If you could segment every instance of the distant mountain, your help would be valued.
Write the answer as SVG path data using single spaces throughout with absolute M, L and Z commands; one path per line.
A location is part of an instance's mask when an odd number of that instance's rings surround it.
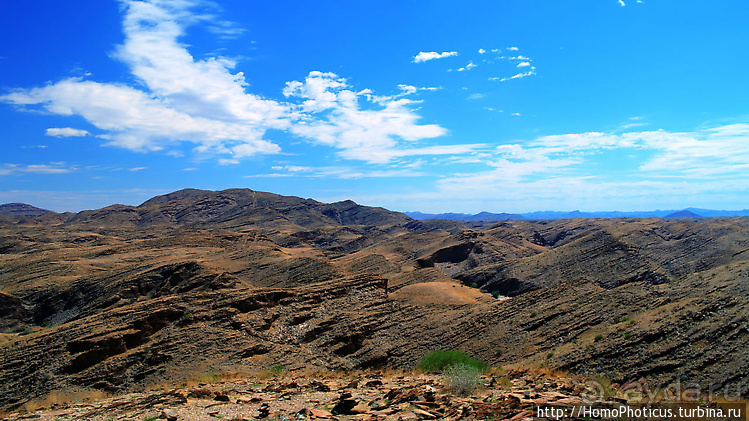
M 701 215 L 685 209 L 680 211 L 674 212 L 664 216 L 664 219 L 670 219 L 691 218 L 697 218 L 702 217 Z
M 525 218 L 521 215 L 517 214 L 481 212 L 475 215 L 460 213 L 452 213 L 428 214 L 415 211 L 417 212 L 405 212 L 405 214 L 414 219 L 420 220 L 433 219 L 442 219 L 464 221 L 500 221 L 521 220 Z
M 10 216 L 25 217 L 37 217 L 46 214 L 55 212 L 26 204 L 22 203 L 9 203 L 0 205 L 0 215 Z
M 463 221 L 498 221 L 521 220 L 550 220 L 584 218 L 649 218 L 654 217 L 671 219 L 676 218 L 749 216 L 749 209 L 733 211 L 692 208 L 681 210 L 670 210 L 636 211 L 629 212 L 617 211 L 583 212 L 577 210 L 569 212 L 559 211 L 539 211 L 519 214 L 482 212 L 474 215 L 461 213 L 451 213 L 431 214 L 419 212 L 404 212 L 410 217 L 418 220 L 435 219 L 443 219 Z
M 350 200 L 328 204 L 309 199 L 244 189 L 231 189 L 220 191 L 186 189 L 155 197 L 138 206 L 112 205 L 101 209 L 82 211 L 69 218 L 66 223 L 92 224 L 102 226 L 137 226 L 141 227 L 156 226 L 219 226 L 224 228 L 250 225 L 294 229 L 302 227 L 306 229 L 315 229 L 327 226 L 359 225 L 386 228 L 405 225 L 413 221 L 407 215 L 382 208 L 359 205 Z

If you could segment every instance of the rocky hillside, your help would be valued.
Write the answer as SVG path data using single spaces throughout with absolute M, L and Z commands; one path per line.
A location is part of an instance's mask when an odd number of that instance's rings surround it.
M 442 348 L 457 348 L 494 365 L 547 366 L 587 375 L 604 375 L 619 383 L 644 380 L 655 385 L 689 381 L 720 392 L 748 394 L 749 362 L 743 352 L 749 345 L 749 222 L 746 218 L 561 220 L 551 222 L 507 221 L 483 228 L 450 221 L 415 221 L 402 214 L 347 201 L 332 204 L 247 190 L 215 192 L 184 190 L 152 199 L 137 207 L 117 205 L 73 215 L 2 220 L 0 233 L 0 408 L 22 408 L 51 394 L 75 390 L 117 394 L 188 381 L 203 374 L 264 370 L 280 364 L 290 372 L 413 367 L 426 352 Z

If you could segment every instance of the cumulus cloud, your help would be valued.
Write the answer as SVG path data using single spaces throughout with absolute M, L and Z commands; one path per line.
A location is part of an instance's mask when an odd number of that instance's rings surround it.
M 90 134 L 87 130 L 80 129 L 76 129 L 67 127 L 65 128 L 48 128 L 45 133 L 47 136 L 58 137 L 84 137 Z
M 440 53 L 436 52 L 420 52 L 415 56 L 413 58 L 413 62 L 416 63 L 425 62 L 431 60 L 444 58 L 452 56 L 456 56 L 459 54 L 455 51 L 451 51 L 445 52 Z
M 435 90 L 440 88 L 421 88 L 405 84 L 399 85 L 400 93 L 392 96 L 376 96 L 370 89 L 355 91 L 344 79 L 332 73 L 311 72 L 303 82 L 290 81 L 282 92 L 289 102 L 270 100 L 248 92 L 249 85 L 243 73 L 233 71 L 237 62 L 225 57 L 195 58 L 180 40 L 189 26 L 200 23 L 213 32 L 228 36 L 240 34 L 241 30 L 208 14 L 194 11 L 202 3 L 185 0 L 122 0 L 124 42 L 118 46 L 113 56 L 127 66 L 138 82 L 137 86 L 72 78 L 29 89 L 17 89 L 0 97 L 4 101 L 28 110 L 42 109 L 56 115 L 82 117 L 102 132 L 95 136 L 110 145 L 140 152 L 159 151 L 171 152 L 186 143 L 198 154 L 216 157 L 221 165 L 237 164 L 244 158 L 261 154 L 279 154 L 282 147 L 266 137 L 270 129 L 284 130 L 311 140 L 316 143 L 341 149 L 341 157 L 371 161 L 386 161 L 394 148 L 447 134 L 446 129 L 434 124 L 420 125 L 413 106 L 416 102 L 405 98 L 421 90 Z M 46 133 L 51 136 L 88 136 L 88 131 L 70 128 L 50 128 Z M 413 60 L 418 62 L 457 55 L 453 52 L 420 52 Z
M 124 43 L 118 47 L 115 57 L 129 66 L 132 73 L 147 91 L 121 84 L 101 83 L 74 77 L 41 87 L 11 92 L 0 99 L 21 106 L 39 106 L 54 114 L 67 116 L 78 115 L 106 133 L 97 137 L 108 140 L 108 144 L 136 151 L 160 150 L 182 142 L 194 143 L 196 151 L 232 155 L 237 151 L 243 155 L 280 152 L 280 146 L 262 138 L 269 128 L 283 129 L 290 124 L 289 107 L 245 92 L 247 84 L 242 73 L 231 74 L 234 63 L 228 59 L 214 58 L 196 60 L 178 40 L 184 33 L 184 28 L 206 17 L 190 13 L 191 2 L 177 1 L 124 1 Z
M 521 62 L 517 64 L 518 69 L 519 68 L 525 67 L 529 67 L 531 66 L 530 62 Z
M 435 124 L 420 125 L 416 123 L 420 117 L 409 107 L 416 102 L 403 97 L 393 98 L 373 97 L 368 90 L 356 92 L 348 85 L 346 80 L 333 73 L 313 71 L 302 81 L 289 81 L 283 92 L 288 98 L 301 100 L 300 108 L 306 113 L 300 122 L 291 127 L 291 132 L 319 143 L 341 149 L 339 155 L 345 158 L 361 160 L 376 163 L 389 162 L 393 157 L 401 156 L 410 145 L 419 140 L 433 138 L 445 135 L 447 130 Z M 361 103 L 376 104 L 378 108 L 362 110 Z M 401 89 L 407 92 L 413 92 L 411 85 L 402 85 Z

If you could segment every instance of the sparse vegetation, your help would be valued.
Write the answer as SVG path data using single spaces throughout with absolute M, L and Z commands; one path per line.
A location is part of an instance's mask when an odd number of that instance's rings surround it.
M 534 311 L 530 313 L 530 317 L 532 317 L 532 318 L 537 316 L 537 312 L 535 311 Z
M 471 365 L 465 363 L 459 362 L 446 367 L 443 371 L 447 384 L 447 387 L 455 393 L 459 395 L 466 395 L 481 384 L 481 370 Z
M 438 372 L 443 371 L 447 368 L 454 365 L 459 364 L 467 365 L 475 368 L 481 373 L 489 367 L 485 362 L 473 358 L 460 351 L 452 350 L 439 350 L 428 353 L 424 356 L 417 367 L 420 370 L 426 372 Z
M 594 341 L 597 342 L 601 341 L 604 337 L 602 334 L 598 334 L 594 337 Z
M 210 383 L 208 384 L 218 383 L 220 379 L 219 377 L 216 373 L 212 372 L 208 372 L 203 374 L 199 376 L 199 381 L 203 383 Z
M 606 377 L 601 375 L 597 375 L 590 378 L 589 381 L 593 382 L 600 386 L 600 390 L 603 394 L 602 398 L 603 397 L 608 397 L 613 396 L 616 394 L 614 390 L 611 385 L 611 381 Z

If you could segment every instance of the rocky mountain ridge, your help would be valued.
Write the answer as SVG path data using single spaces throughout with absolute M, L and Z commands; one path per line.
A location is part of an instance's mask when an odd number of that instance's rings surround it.
M 746 218 L 682 219 L 581 219 L 538 222 L 508 221 L 479 227 L 452 221 L 417 221 L 395 212 L 343 202 L 331 204 L 246 190 L 215 192 L 188 190 L 154 198 L 137 207 L 117 205 L 78 214 L 5 219 L 0 228 L 0 343 L 0 408 L 16 409 L 55 393 L 77 388 L 114 394 L 185 381 L 200 373 L 262 370 L 280 363 L 290 371 L 412 368 L 425 353 L 440 348 L 457 348 L 496 366 L 519 365 L 554 367 L 586 375 L 602 374 L 616 382 L 647 381 L 655 385 L 690 381 L 715 390 L 747 395 L 749 364 L 743 352 L 749 345 L 749 222 Z

